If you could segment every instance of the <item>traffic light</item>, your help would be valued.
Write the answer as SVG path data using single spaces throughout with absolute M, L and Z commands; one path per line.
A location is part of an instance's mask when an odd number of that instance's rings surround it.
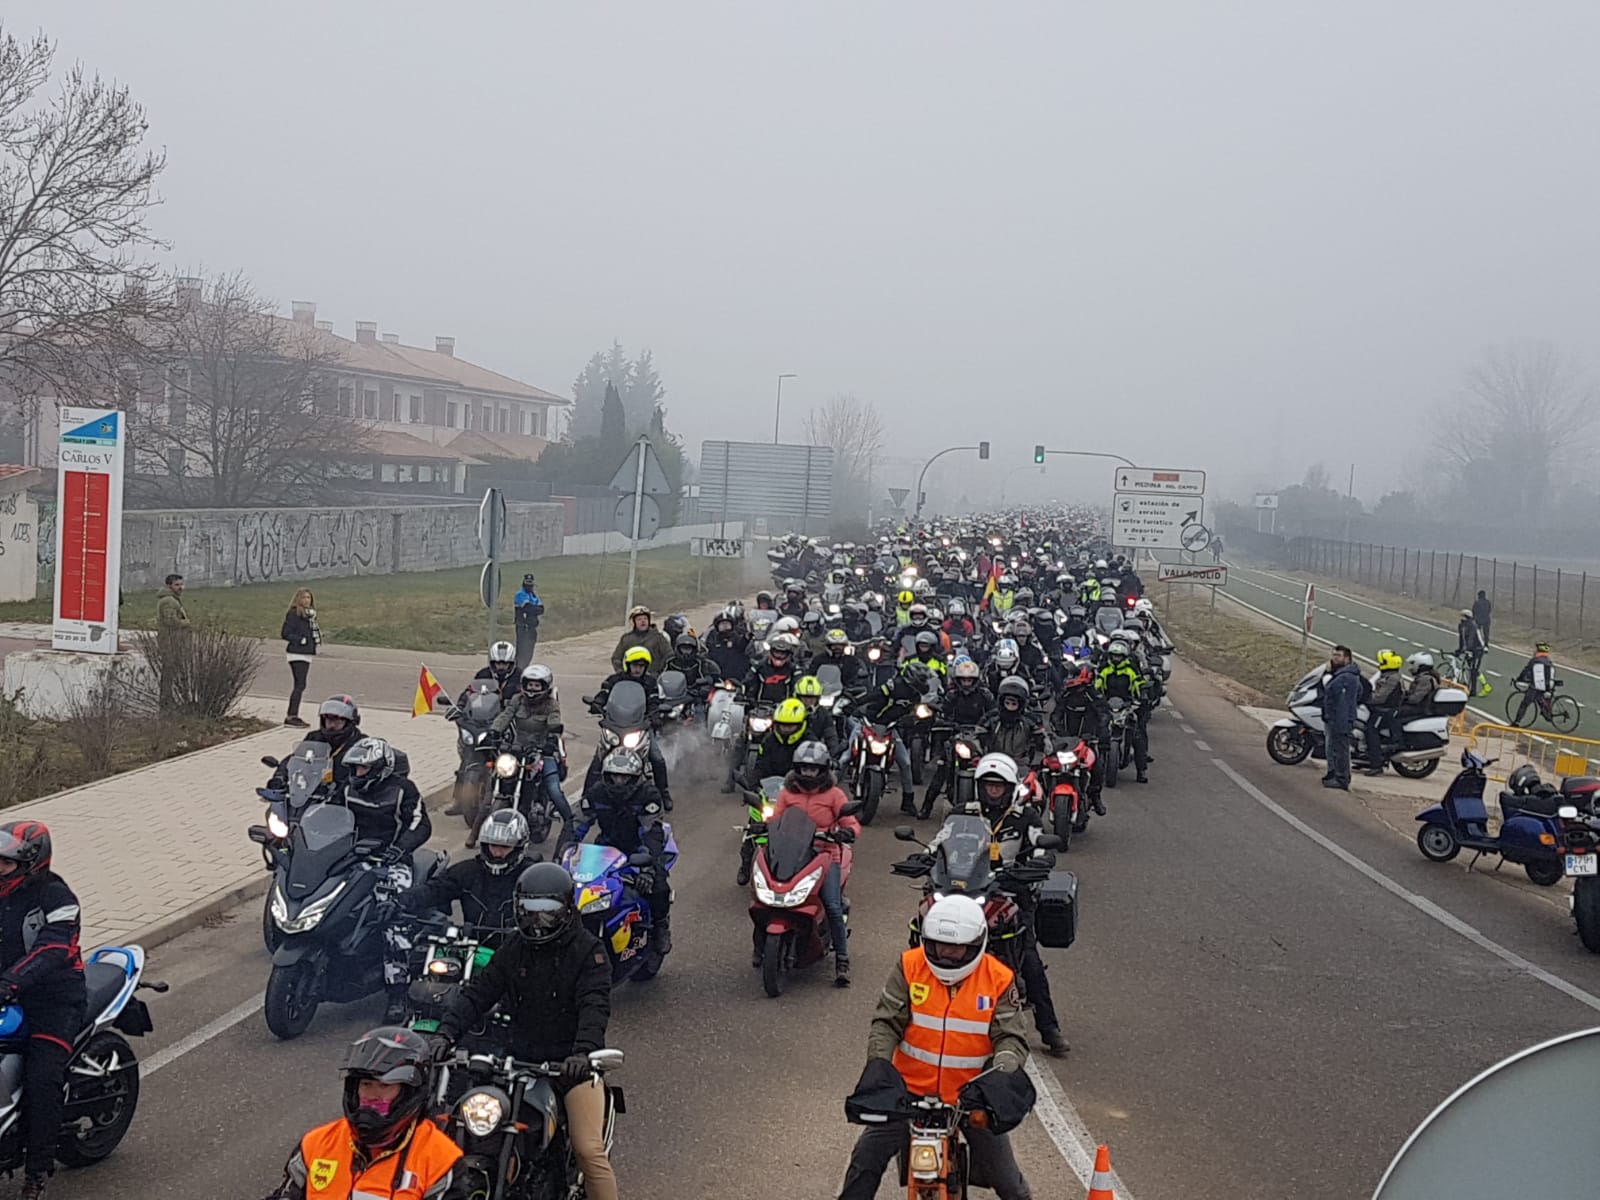
M 1041 444 L 1037 444 L 1034 448 L 1034 464 L 1045 464 L 1045 447 Z
M 987 441 L 981 441 L 978 445 L 978 456 L 980 460 L 988 460 L 990 457 L 990 443 Z

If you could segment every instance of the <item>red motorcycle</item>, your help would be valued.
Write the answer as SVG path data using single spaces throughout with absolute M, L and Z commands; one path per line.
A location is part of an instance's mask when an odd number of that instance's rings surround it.
M 784 973 L 822 960 L 832 947 L 831 935 L 822 901 L 823 880 L 835 861 L 827 842 L 842 846 L 841 883 L 847 886 L 852 863 L 851 835 L 846 831 L 821 831 L 801 808 L 786 808 L 767 832 L 765 845 L 758 845 L 751 877 L 752 902 L 749 910 L 761 955 L 762 984 L 769 998 L 781 994 Z M 854 815 L 856 804 L 846 804 L 840 815 Z M 848 922 L 849 899 L 844 904 Z
M 1062 850 L 1069 849 L 1072 834 L 1085 832 L 1091 813 L 1088 797 L 1093 768 L 1096 762 L 1096 751 L 1087 741 L 1080 739 L 1072 749 L 1059 751 L 1043 758 L 1044 779 L 1036 783 L 1030 773 L 1029 783 L 1045 794 L 1045 815 L 1050 828 L 1062 841 Z

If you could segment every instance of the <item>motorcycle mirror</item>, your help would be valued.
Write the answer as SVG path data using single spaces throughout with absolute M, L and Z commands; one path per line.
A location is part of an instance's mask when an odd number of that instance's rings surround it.
M 902 825 L 896 827 L 893 832 L 894 839 L 901 841 L 914 842 L 918 840 L 914 828 L 908 825 Z
M 277 769 L 280 764 L 280 760 L 272 756 L 264 756 L 259 760 L 263 765 L 271 769 Z
M 1036 838 L 1035 845 L 1039 848 L 1047 850 L 1059 850 L 1063 845 L 1063 840 L 1056 834 L 1042 834 Z
M 1578 816 L 1578 809 L 1574 806 L 1567 805 L 1558 807 L 1557 816 L 1562 819 L 1569 820 L 1575 820 Z
M 862 809 L 862 803 L 858 800 L 852 800 L 840 809 L 840 816 L 856 816 Z
M 624 1060 L 624 1051 L 616 1048 L 605 1048 L 590 1052 L 589 1059 L 591 1066 L 600 1071 L 604 1072 L 621 1066 Z

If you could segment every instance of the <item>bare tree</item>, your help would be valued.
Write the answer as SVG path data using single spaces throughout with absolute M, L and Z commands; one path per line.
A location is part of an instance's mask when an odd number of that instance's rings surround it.
M 838 393 L 808 413 L 804 433 L 811 444 L 830 447 L 834 452 L 834 508 L 836 513 L 855 512 L 864 514 L 871 497 L 870 489 L 873 466 L 883 449 L 884 431 L 881 417 L 871 402 L 863 402 L 852 393 Z
M 161 351 L 143 374 L 142 393 L 166 400 L 136 407 L 129 426 L 141 488 L 163 503 L 224 507 L 287 503 L 309 499 L 332 481 L 347 479 L 351 460 L 362 456 L 371 428 L 335 403 L 342 344 L 330 335 L 277 315 L 242 276 L 234 273 L 188 289 Z
M 0 381 L 14 404 L 36 406 L 42 394 L 69 395 L 114 378 L 118 363 L 140 348 L 165 307 L 156 282 L 156 266 L 136 256 L 163 245 L 146 227 L 155 181 L 165 164 L 164 154 L 144 149 L 145 114 L 126 89 L 71 66 L 53 96 L 42 95 L 51 75 L 56 47 L 42 36 L 23 43 L 0 27 Z
M 1447 431 L 1442 445 L 1457 467 L 1463 497 L 1478 499 L 1483 509 L 1515 522 L 1544 519 L 1552 489 L 1564 472 L 1578 469 L 1594 449 L 1600 417 L 1596 393 L 1581 365 L 1555 345 L 1544 342 L 1510 342 L 1489 348 L 1467 374 L 1463 395 L 1437 415 Z

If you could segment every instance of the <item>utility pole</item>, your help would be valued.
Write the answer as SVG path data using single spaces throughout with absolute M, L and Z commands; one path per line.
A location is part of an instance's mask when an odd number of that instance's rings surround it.
M 795 373 L 782 373 L 777 376 L 777 392 L 774 422 L 774 434 L 773 438 L 774 444 L 778 444 L 781 418 L 781 399 L 783 383 L 785 379 L 798 377 Z

